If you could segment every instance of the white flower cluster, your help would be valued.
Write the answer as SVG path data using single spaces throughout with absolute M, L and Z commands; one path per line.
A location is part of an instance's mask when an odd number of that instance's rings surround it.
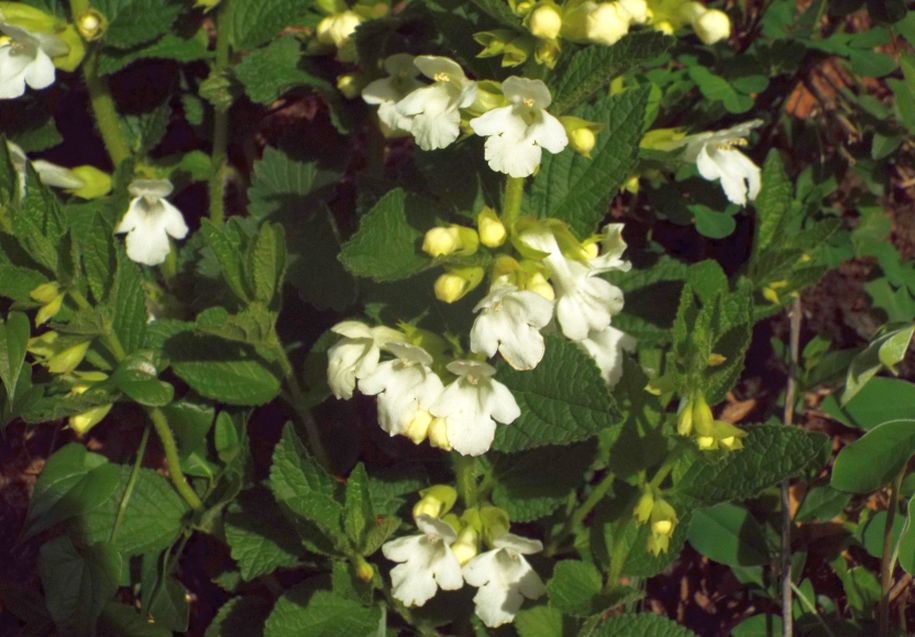
M 465 584 L 478 588 L 474 600 L 476 613 L 488 627 L 494 628 L 512 621 L 526 599 L 537 599 L 547 592 L 544 583 L 524 557 L 544 550 L 541 542 L 510 533 L 508 518 L 504 511 L 490 506 L 466 509 L 460 518 L 450 511 L 456 496 L 454 489 L 444 485 L 436 485 L 423 491 L 424 497 L 414 508 L 414 518 L 420 533 L 394 539 L 384 544 L 382 550 L 385 557 L 398 565 L 391 570 L 392 596 L 407 606 L 422 606 L 436 595 L 439 589 L 446 591 L 460 590 Z M 480 553 L 481 546 L 484 542 L 491 550 Z
M 372 82 L 362 90 L 363 100 L 378 107 L 380 121 L 393 133 L 410 133 L 422 150 L 433 150 L 447 147 L 461 135 L 462 110 L 480 103 L 477 83 L 467 78 L 460 66 L 448 58 L 426 55 L 414 57 L 406 54 L 398 54 L 387 58 L 384 66 L 389 76 Z M 469 120 L 468 125 L 473 132 L 486 138 L 485 155 L 491 169 L 516 177 L 532 175 L 540 163 L 542 150 L 559 153 L 569 144 L 568 136 L 561 122 L 547 111 L 551 101 L 550 92 L 542 81 L 513 76 L 502 82 L 502 106 L 487 109 L 479 116 Z M 431 84 L 419 81 L 418 75 L 424 76 Z
M 337 398 L 351 398 L 357 386 L 363 394 L 378 396 L 379 425 L 391 435 L 405 435 L 418 444 L 428 438 L 432 445 L 467 455 L 479 455 L 489 450 L 494 437 L 497 423 L 509 424 L 521 414 L 513 395 L 505 386 L 494 379 L 495 369 L 486 363 L 469 360 L 456 360 L 447 364 L 446 369 L 454 377 L 447 386 L 432 368 L 433 358 L 424 348 L 408 343 L 404 334 L 383 326 L 372 327 L 357 321 L 344 321 L 333 327 L 332 331 L 344 337 L 328 350 L 328 384 Z M 381 361 L 382 352 L 392 355 L 392 359 Z
M 577 241 L 563 223 L 528 220 L 519 232 L 517 242 L 541 260 L 531 262 L 537 270 L 531 276 L 510 256 L 502 259 L 513 264 L 503 275 L 496 270 L 489 293 L 473 308 L 477 315 L 470 333 L 470 350 L 490 358 L 498 352 L 511 367 L 521 371 L 534 369 L 542 360 L 546 349 L 543 331 L 553 328 L 554 319 L 559 330 L 594 359 L 609 386 L 617 382 L 622 372 L 622 350 L 631 350 L 635 340 L 611 326 L 611 318 L 623 308 L 623 292 L 598 275 L 610 271 L 628 271 L 630 264 L 621 258 L 625 248 L 621 224 L 608 224 L 599 236 L 583 244 Z M 427 349 L 410 342 L 405 334 L 384 326 L 373 327 L 351 319 L 335 325 L 331 330 L 342 337 L 328 352 L 328 384 L 336 398 L 350 399 L 357 387 L 364 395 L 377 396 L 379 425 L 390 435 L 404 435 L 418 444 L 428 439 L 433 446 L 475 457 L 488 451 L 494 439 L 497 423 L 510 424 L 521 414 L 511 390 L 494 378 L 495 367 L 476 360 L 453 360 L 437 368 L 453 377 L 447 385 L 435 370 L 436 362 Z

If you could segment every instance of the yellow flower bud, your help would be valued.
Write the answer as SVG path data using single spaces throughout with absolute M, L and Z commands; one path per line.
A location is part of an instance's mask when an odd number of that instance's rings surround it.
M 73 195 L 88 200 L 99 198 L 106 195 L 111 191 L 112 185 L 111 176 L 107 173 L 89 165 L 82 165 L 72 169 L 71 173 L 83 182 L 84 185 L 77 189 L 69 190 Z
M 35 321 L 36 326 L 39 326 L 45 323 L 55 316 L 61 309 L 64 298 L 64 294 L 59 294 L 46 304 L 42 306 L 36 314 Z
M 30 297 L 34 300 L 41 303 L 46 304 L 50 303 L 60 296 L 60 285 L 56 282 L 50 282 L 39 285 L 30 292 Z
M 558 40 L 546 40 L 542 39 L 538 41 L 535 51 L 535 59 L 537 63 L 545 65 L 551 69 L 555 67 L 561 53 L 561 47 Z
M 321 43 L 327 45 L 332 45 L 339 49 L 344 47 L 348 42 L 358 26 L 362 23 L 363 19 L 355 12 L 348 10 L 341 13 L 325 17 L 320 22 L 316 30 L 317 39 Z
M 673 25 L 668 20 L 664 20 L 653 24 L 656 30 L 666 35 L 673 35 L 674 31 Z
M 677 422 L 677 433 L 682 436 L 688 436 L 691 434 L 693 427 L 693 411 L 691 402 L 687 402 L 685 406 L 679 411 Z
M 477 266 L 458 268 L 447 271 L 438 278 L 434 285 L 435 297 L 446 303 L 456 302 L 478 286 L 485 274 L 484 268 Z
M 640 178 L 638 174 L 636 174 L 629 177 L 623 185 L 622 189 L 632 194 L 638 194 L 640 187 Z
M 87 41 L 94 41 L 100 38 L 104 33 L 107 28 L 107 22 L 102 14 L 96 10 L 90 8 L 79 17 L 76 22 L 76 28 L 82 38 Z
M 414 519 L 424 514 L 435 518 L 441 517 L 449 512 L 456 502 L 457 496 L 457 492 L 452 486 L 438 484 L 427 488 L 420 491 L 421 499 L 414 505 L 413 512 Z
M 529 278 L 525 286 L 525 289 L 536 293 L 548 300 L 552 301 L 555 300 L 555 291 L 551 284 L 547 280 L 542 273 L 536 272 Z
M 516 3 L 514 9 L 515 13 L 520 16 L 524 16 L 531 12 L 533 7 L 533 3 L 527 0 L 523 0 Z
M 480 539 L 480 534 L 472 526 L 468 525 L 463 527 L 456 540 L 451 546 L 451 548 L 461 567 L 468 562 L 479 553 Z
M 697 433 L 701 436 L 711 436 L 713 431 L 714 423 L 714 417 L 710 407 L 705 400 L 703 396 L 699 395 L 693 400 L 693 420 Z
M 645 0 L 618 0 L 618 3 L 623 11 L 628 15 L 631 21 L 641 24 L 645 23 L 649 18 L 650 11 Z
M 708 365 L 714 367 L 719 366 L 727 361 L 727 357 L 721 354 L 717 353 L 712 353 L 708 359 Z
M 414 442 L 414 444 L 421 444 L 427 438 L 430 424 L 434 420 L 428 410 L 420 409 L 414 418 L 406 427 L 404 435 Z
M 435 227 L 426 232 L 422 246 L 423 251 L 433 257 L 449 255 L 457 250 L 459 246 L 459 237 L 455 226 L 447 227 Z
M 339 75 L 336 84 L 339 91 L 348 99 L 354 99 L 359 97 L 362 87 L 362 83 L 356 75 L 351 73 Z
M 656 556 L 662 553 L 668 552 L 670 537 L 665 535 L 658 535 L 650 534 L 646 542 L 646 547 L 649 552 Z
M 373 566 L 366 561 L 362 556 L 356 556 L 354 563 L 355 572 L 358 579 L 364 582 L 370 582 L 374 576 L 375 571 Z
M 86 354 L 90 345 L 90 341 L 83 341 L 67 348 L 60 352 L 50 357 L 47 361 L 47 368 L 53 374 L 65 374 L 74 371 L 82 361 Z
M 485 246 L 491 248 L 496 248 L 502 245 L 505 241 L 507 237 L 507 232 L 505 227 L 492 208 L 485 206 L 477 216 L 478 231 L 481 243 Z
M 554 39 L 558 37 L 562 27 L 562 18 L 558 7 L 552 2 L 544 2 L 538 5 L 529 15 L 528 22 L 528 28 L 535 37 L 546 39 Z
M 483 536 L 487 543 L 491 545 L 493 539 L 500 537 L 509 531 L 510 527 L 510 520 L 508 514 L 503 510 L 499 508 L 491 506 L 487 506 L 480 509 L 480 522 Z
M 609 45 L 614 44 L 627 34 L 629 29 L 629 16 L 620 6 L 617 2 L 601 2 L 587 15 L 586 24 L 586 36 L 589 41 L 600 44 Z
M 205 12 L 208 12 L 214 8 L 219 4 L 221 0 L 196 0 L 194 6 L 196 7 L 203 8 Z
M 698 448 L 703 451 L 716 449 L 716 443 L 715 439 L 711 436 L 699 436 L 696 440 Z
M 114 404 L 105 404 L 87 410 L 81 413 L 69 417 L 68 422 L 68 426 L 80 437 L 84 435 L 105 418 L 112 408 Z
M 675 509 L 669 503 L 662 499 L 657 499 L 654 503 L 650 516 L 650 526 L 652 535 L 660 537 L 671 537 L 675 529 L 678 520 Z
M 645 524 L 650 518 L 652 510 L 654 506 L 655 498 L 651 491 L 647 490 L 644 491 L 637 504 L 633 512 L 633 514 L 639 524 Z
M 53 33 L 69 47 L 67 53 L 53 57 L 54 66 L 64 71 L 72 72 L 79 66 L 85 56 L 86 52 L 85 42 L 74 25 L 66 25 L 63 29 Z
M 731 32 L 731 26 L 729 16 L 722 11 L 715 9 L 705 11 L 692 21 L 694 30 L 702 42 L 709 45 L 728 38 Z
M 437 448 L 447 451 L 452 450 L 447 434 L 446 421 L 442 418 L 434 418 L 429 426 L 428 433 L 428 438 L 431 446 Z
M 573 116 L 560 116 L 560 120 L 564 127 L 568 136 L 570 145 L 576 152 L 586 157 L 590 157 L 590 153 L 593 149 L 596 143 L 596 134 L 604 127 L 601 124 Z

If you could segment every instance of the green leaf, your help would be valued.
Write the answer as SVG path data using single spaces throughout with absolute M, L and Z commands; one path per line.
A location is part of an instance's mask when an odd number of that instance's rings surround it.
M 677 479 L 675 487 L 676 493 L 703 502 L 715 503 L 727 500 L 744 500 L 755 496 L 764 489 L 773 486 L 782 480 L 794 477 L 810 468 L 822 466 L 828 457 L 828 436 L 781 425 L 756 425 L 745 428 L 747 435 L 742 440 L 744 447 L 737 451 L 698 455 L 688 462 Z
M 600 573 L 594 565 L 588 563 L 572 560 L 559 561 L 555 566 L 552 577 L 547 584 L 550 605 L 565 613 L 580 617 L 586 617 L 605 608 L 600 596 L 603 586 L 603 579 Z
M 581 484 L 595 454 L 595 446 L 591 441 L 567 447 L 556 447 L 550 446 L 532 450 L 520 456 L 499 454 L 494 457 L 492 474 L 495 484 L 492 494 L 493 503 L 506 511 L 512 520 L 519 522 L 528 522 L 549 515 L 566 502 L 569 494 Z
M 163 407 L 169 404 L 174 397 L 174 390 L 173 386 L 157 379 L 158 371 L 148 355 L 141 353 L 134 353 L 121 361 L 110 379 L 118 389 L 131 399 L 142 405 L 152 407 Z
M 205 633 L 205 637 L 263 637 L 264 624 L 272 609 L 272 603 L 254 595 L 250 596 L 232 598 L 221 607 Z
M 146 300 L 142 279 L 138 266 L 120 253 L 108 304 L 113 314 L 113 329 L 127 353 L 131 353 L 142 347 L 147 327 L 148 315 Z
M 877 376 L 868 381 L 845 406 L 840 406 L 833 396 L 829 396 L 821 405 L 824 411 L 847 426 L 869 430 L 885 422 L 906 418 L 915 412 L 915 384 L 899 379 Z
M 143 556 L 141 563 L 140 590 L 142 598 L 141 613 L 156 624 L 176 632 L 187 632 L 190 612 L 188 591 L 173 573 L 166 573 L 165 552 L 161 554 L 151 554 Z
M 287 36 L 272 42 L 268 45 L 249 54 L 235 68 L 235 75 L 244 88 L 245 92 L 252 101 L 262 104 L 268 104 L 276 100 L 287 91 L 298 86 L 313 86 L 324 91 L 334 88 L 324 79 L 313 75 L 300 67 L 302 52 L 299 40 L 292 36 Z
M 105 221 L 101 214 L 93 212 L 84 226 L 84 231 L 74 226 L 74 237 L 82 248 L 82 257 L 83 267 L 89 287 L 96 301 L 102 301 L 106 299 L 112 287 L 117 266 L 117 253 L 113 238 L 111 225 Z
M 103 37 L 104 44 L 120 48 L 130 48 L 152 40 L 169 30 L 182 9 L 181 4 L 174 0 L 94 0 L 93 6 L 107 19 L 108 25 Z
M 223 308 L 218 306 L 207 308 L 196 317 L 195 325 L 200 332 L 225 339 L 251 345 L 269 348 L 275 347 L 276 343 L 275 325 L 277 318 L 277 313 L 266 309 L 262 304 L 253 304 L 232 316 Z
M 871 341 L 867 348 L 857 356 L 853 360 L 846 377 L 846 385 L 841 398 L 842 404 L 846 404 L 860 391 L 863 386 L 884 367 L 895 373 L 895 366 L 904 359 L 915 332 L 915 323 L 901 326 L 885 326 L 880 335 Z
M 598 224 L 607 215 L 609 203 L 633 170 L 637 157 L 648 91 L 639 87 L 580 108 L 575 115 L 603 124 L 604 128 L 599 133 L 590 159 L 568 150 L 556 155 L 546 154 L 531 188 L 532 209 L 539 211 L 542 216 L 554 217 L 568 222 L 580 237 L 586 237 L 595 231 Z
M 24 314 L 19 312 L 11 312 L 5 321 L 0 320 L 0 379 L 3 383 L 9 402 L 13 402 L 20 375 L 25 361 L 26 349 L 30 335 L 30 325 L 28 317 Z
M 547 337 L 545 357 L 534 370 L 520 372 L 503 363 L 499 365 L 498 379 L 510 389 L 521 410 L 521 416 L 510 425 L 497 427 L 493 449 L 504 452 L 515 452 L 550 445 L 566 445 L 587 439 L 605 430 L 618 430 L 621 425 L 620 418 L 601 375 L 594 362 L 572 342 L 558 337 Z
M 576 620 L 569 617 L 564 617 L 560 610 L 543 605 L 521 610 L 516 616 L 513 624 L 520 637 L 575 637 L 578 633 Z
M 286 262 L 286 255 L 285 234 L 282 225 L 266 222 L 261 225 L 255 238 L 249 245 L 247 256 L 245 271 L 248 276 L 249 287 L 253 292 L 255 300 L 267 305 L 271 303 L 276 292 L 281 288 Z
M 311 637 L 352 637 L 358 635 L 372 635 L 377 630 L 380 618 L 377 608 L 366 608 L 359 603 L 325 590 L 314 590 L 312 583 L 306 582 L 283 595 L 277 602 L 265 625 L 264 637 L 287 637 L 291 635 L 307 635 Z
M 299 0 L 234 0 L 231 6 L 231 13 L 228 20 L 231 44 L 236 51 L 252 49 L 266 42 L 283 28 L 295 22 L 296 19 L 304 15 L 306 8 Z
M 159 552 L 170 546 L 182 529 L 184 517 L 189 510 L 187 505 L 165 477 L 150 469 L 140 469 L 126 506 L 117 532 L 111 544 L 125 557 Z M 88 543 L 106 541 L 110 539 L 132 468 L 125 465 L 116 465 L 120 470 L 119 489 L 102 504 L 75 518 L 69 526 L 72 536 Z
M 32 303 L 30 292 L 43 283 L 48 282 L 48 278 L 42 274 L 32 269 L 0 263 L 0 295 L 21 303 Z
M 622 312 L 613 318 L 614 326 L 636 338 L 641 347 L 670 340 L 673 320 L 677 313 L 679 299 L 688 268 L 683 262 L 665 256 L 649 267 L 624 273 L 614 274 L 609 273 L 605 277 L 625 292 L 625 305 Z
M 795 516 L 795 522 L 804 523 L 816 521 L 827 522 L 841 513 L 852 497 L 848 494 L 837 490 L 828 485 L 820 485 L 808 490 Z
M 301 219 L 303 205 L 307 205 L 307 198 L 337 184 L 341 176 L 338 171 L 321 166 L 315 161 L 304 162 L 294 159 L 282 151 L 269 146 L 264 149 L 262 157 L 254 163 L 251 187 L 248 189 L 249 211 L 252 216 L 261 219 L 283 212 L 296 215 L 296 219 Z
M 736 228 L 736 221 L 733 215 L 729 214 L 725 211 L 719 211 L 701 204 L 689 205 L 688 207 L 695 217 L 696 229 L 701 235 L 713 239 L 722 239 L 731 235 Z
M 689 528 L 688 541 L 701 554 L 717 562 L 732 566 L 742 566 L 763 565 L 771 562 L 763 530 L 745 507 L 729 503 L 723 503 L 716 506 L 693 511 Z
M 82 444 L 70 443 L 60 448 L 49 458 L 36 482 L 22 531 L 23 539 L 31 537 L 75 516 L 84 514 L 108 501 L 118 489 L 120 474 L 117 465 L 110 464 L 104 456 L 89 452 Z
M 738 92 L 728 80 L 704 67 L 695 64 L 688 67 L 689 76 L 696 83 L 704 97 L 713 102 L 721 102 L 730 113 L 742 113 L 752 108 L 754 102 L 751 97 Z
M 754 242 L 754 255 L 779 244 L 782 238 L 782 231 L 785 226 L 787 214 L 790 208 L 793 195 L 792 185 L 785 172 L 782 160 L 776 149 L 770 151 L 762 170 L 762 184 L 760 192 L 754 202 L 756 213 L 756 236 Z
M 783 634 L 782 619 L 780 615 L 770 614 L 759 614 L 748 618 L 740 622 L 732 631 L 732 637 L 779 637 Z
M 582 49 L 575 53 L 568 66 L 559 73 L 553 88 L 553 102 L 549 111 L 556 115 L 561 115 L 588 101 L 591 97 L 603 90 L 616 77 L 638 65 L 643 64 L 667 52 L 675 40 L 656 31 L 638 31 L 629 34 L 612 46 L 594 45 Z
M 281 387 L 280 380 L 265 362 L 249 346 L 210 336 L 200 336 L 189 333 L 181 333 L 169 339 L 165 347 L 175 373 L 201 395 L 227 404 L 257 406 L 269 402 L 279 394 Z
M 341 522 L 343 511 L 338 492 L 338 483 L 318 465 L 306 450 L 291 424 L 286 424 L 282 436 L 274 451 L 268 484 L 278 502 L 286 506 L 295 514 L 317 525 L 333 542 L 343 538 Z
M 117 591 L 122 565 L 121 557 L 111 544 L 101 543 L 78 550 L 66 535 L 47 542 L 41 547 L 38 567 L 45 593 L 47 607 L 61 634 L 77 637 L 94 635 L 96 622 L 104 607 Z
M 238 222 L 231 220 L 220 228 L 205 218 L 200 227 L 207 244 L 217 258 L 224 278 L 230 289 L 241 301 L 249 301 L 249 294 L 245 286 L 242 261 L 242 249 L 244 232 Z
M 915 452 L 915 420 L 907 419 L 883 423 L 868 432 L 861 438 L 843 448 L 837 457 L 832 471 L 831 486 L 839 490 L 854 493 L 869 493 L 892 481 L 899 473 Z
M 358 231 L 343 245 L 338 258 L 349 271 L 357 276 L 370 278 L 380 282 L 404 279 L 428 267 L 430 260 L 420 254 L 418 250 L 422 232 L 413 225 L 414 213 L 408 211 L 410 201 L 403 189 L 397 188 L 384 195 L 367 214 L 362 217 Z
M 657 637 L 698 637 L 693 632 L 664 617 L 648 613 L 628 614 L 612 617 L 603 622 L 591 633 L 590 637 Z
M 27 167 L 27 182 L 29 186 L 19 206 L 13 206 L 9 210 L 13 230 L 17 240 L 25 251 L 38 263 L 51 272 L 57 273 L 59 256 L 58 247 L 66 231 L 65 224 L 57 196 L 41 183 L 30 163 Z
M 330 212 L 323 204 L 318 206 L 313 215 L 304 220 L 296 222 L 299 230 L 286 238 L 289 251 L 289 262 L 286 280 L 297 289 L 302 299 L 320 309 L 343 310 L 354 302 L 356 295 L 356 287 L 354 279 L 337 258 L 340 247 Z
M 242 577 L 246 581 L 268 574 L 281 567 L 294 567 L 299 563 L 302 550 L 295 528 L 285 518 L 270 493 L 259 487 L 241 494 L 230 506 L 225 521 L 225 533 L 231 552 L 232 558 L 238 563 Z
M 115 602 L 109 602 L 104 608 L 98 622 L 98 637 L 173 637 L 173 632 L 165 627 L 150 622 L 142 616 L 131 606 Z
M 163 59 L 186 63 L 202 59 L 208 57 L 207 46 L 207 39 L 205 31 L 201 31 L 191 37 L 186 39 L 172 33 L 167 33 L 154 42 L 127 50 L 103 49 L 99 57 L 98 68 L 99 75 L 109 75 L 117 72 L 136 61 L 146 59 Z
M 898 558 L 900 566 L 910 575 L 915 574 L 915 497 L 909 499 L 907 506 L 907 516 L 899 539 L 898 550 Z
M 345 499 L 343 517 L 343 529 L 355 547 L 362 548 L 365 531 L 375 525 L 375 517 L 368 488 L 369 478 L 363 463 L 358 463 L 351 473 L 347 480 L 345 492 Z

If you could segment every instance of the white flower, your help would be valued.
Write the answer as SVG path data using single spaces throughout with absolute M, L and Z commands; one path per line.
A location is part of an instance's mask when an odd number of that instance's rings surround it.
M 0 22 L 0 31 L 7 37 L 0 39 L 0 99 L 8 99 L 20 97 L 25 93 L 26 85 L 34 89 L 42 89 L 51 85 L 55 79 L 55 68 L 51 58 L 68 52 L 69 48 L 65 42 L 54 35 L 41 33 L 32 33 L 24 29 L 8 24 Z
M 457 536 L 454 530 L 445 522 L 425 515 L 419 515 L 415 521 L 422 534 L 398 538 L 384 544 L 381 549 L 385 557 L 400 564 L 391 570 L 392 596 L 408 606 L 421 606 L 434 596 L 438 589 L 447 590 L 458 590 L 464 585 L 460 565 L 451 548 Z
M 320 22 L 316 30 L 317 40 L 323 44 L 332 45 L 339 49 L 345 47 L 358 27 L 363 21 L 362 17 L 352 11 L 348 10 L 341 13 L 324 17 Z
M 440 395 L 444 387 L 442 382 L 429 366 L 433 360 L 430 354 L 420 347 L 404 343 L 389 343 L 386 348 L 395 355 L 396 359 L 380 363 L 373 372 L 369 373 L 359 380 L 359 389 L 366 395 L 378 395 L 378 406 L 379 420 L 382 428 L 392 436 L 406 433 L 408 427 L 423 411 L 427 412 L 433 403 Z
M 754 200 L 760 191 L 761 183 L 760 168 L 734 147 L 746 145 L 746 139 L 751 130 L 761 125 L 763 120 L 752 120 L 725 130 L 691 135 L 682 140 L 681 145 L 687 146 L 682 159 L 688 162 L 695 162 L 701 176 L 708 181 L 720 180 L 723 189 L 729 201 L 742 206 L 749 200 Z
M 32 166 L 42 183 L 48 186 L 73 190 L 81 188 L 85 185 L 84 181 L 75 175 L 70 169 L 42 160 L 31 161 Z M 26 191 L 27 172 L 26 167 L 28 160 L 27 156 L 20 146 L 7 140 L 7 146 L 13 166 L 19 177 L 20 185 L 20 192 L 24 195 Z
M 611 387 L 617 383 L 623 374 L 623 351 L 631 352 L 635 349 L 636 341 L 633 337 L 609 325 L 602 331 L 589 333 L 588 338 L 578 342 L 582 347 L 594 360 L 600 370 L 605 381 Z
M 600 332 L 610 324 L 612 316 L 623 308 L 623 294 L 620 289 L 596 275 L 609 270 L 628 270 L 629 264 L 619 258 L 625 247 L 620 234 L 621 224 L 611 224 L 606 227 L 602 244 L 606 253 L 586 262 L 567 258 L 562 252 L 553 232 L 545 226 L 537 226 L 522 232 L 522 241 L 531 247 L 547 254 L 544 260 L 551 271 L 550 278 L 556 294 L 556 318 L 564 335 L 574 341 L 585 340 L 591 332 Z
M 609 46 L 614 44 L 627 34 L 632 16 L 619 2 L 601 2 L 587 15 L 586 24 L 586 33 L 589 41 Z
M 493 441 L 497 422 L 509 424 L 521 414 L 514 397 L 506 386 L 492 379 L 496 369 L 485 363 L 467 360 L 459 360 L 448 364 L 447 369 L 459 377 L 446 387 L 430 410 L 433 416 L 444 419 L 448 442 L 453 449 L 464 455 L 481 455 L 489 449 Z
M 476 96 L 476 83 L 468 79 L 459 65 L 448 58 L 425 55 L 416 57 L 414 61 L 415 66 L 427 77 L 434 80 L 434 84 L 414 90 L 397 103 L 396 107 L 400 115 L 410 121 L 407 127 L 401 126 L 412 133 L 418 145 L 424 150 L 432 150 L 444 148 L 456 140 L 460 132 L 460 108 L 470 107 Z
M 378 114 L 380 120 L 393 131 L 409 132 L 411 119 L 401 114 L 396 107 L 396 103 L 414 90 L 423 85 L 416 79 L 419 71 L 414 64 L 414 56 L 403 53 L 390 56 L 385 60 L 384 66 L 389 76 L 375 80 L 367 85 L 362 91 L 362 97 L 367 104 L 379 105 Z
M 539 330 L 546 326 L 552 318 L 553 303 L 535 292 L 518 290 L 513 284 L 501 283 L 493 286 L 488 295 L 477 304 L 473 311 L 479 312 L 470 333 L 471 351 L 492 357 L 498 350 L 509 365 L 518 370 L 529 370 L 535 368 L 545 353 L 544 339 Z
M 328 384 L 335 397 L 347 399 L 352 397 L 358 379 L 363 379 L 376 370 L 380 358 L 381 348 L 393 342 L 404 340 L 404 336 L 398 332 L 383 326 L 371 327 L 359 321 L 347 320 L 332 326 L 331 331 L 344 337 L 328 349 Z
M 485 145 L 485 157 L 492 169 L 518 178 L 530 176 L 540 164 L 543 148 L 552 153 L 560 153 L 568 143 L 568 136 L 560 121 L 545 110 L 551 103 L 550 91 L 542 81 L 512 76 L 502 83 L 503 93 L 512 105 L 493 109 L 468 122 L 476 134 L 487 137 Z
M 477 556 L 463 567 L 463 575 L 466 583 L 480 588 L 474 597 L 476 615 L 489 627 L 494 628 L 512 621 L 525 599 L 537 599 L 546 592 L 545 584 L 522 555 L 539 553 L 543 548 L 541 542 L 507 533 L 493 540 L 494 549 Z
M 148 180 L 138 179 L 131 182 L 128 189 L 134 197 L 130 202 L 126 213 L 116 229 L 116 233 L 127 233 L 126 244 L 127 255 L 132 261 L 151 266 L 158 265 L 165 260 L 170 250 L 169 238 L 182 239 L 187 235 L 188 229 L 181 212 L 164 198 L 171 194 L 173 187 L 169 180 Z

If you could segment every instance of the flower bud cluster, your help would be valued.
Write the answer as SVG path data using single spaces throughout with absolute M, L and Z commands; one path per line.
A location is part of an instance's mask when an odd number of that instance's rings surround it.
M 493 628 L 512 621 L 525 599 L 537 599 L 547 592 L 543 582 L 523 556 L 542 551 L 541 542 L 509 533 L 510 521 L 506 512 L 493 506 L 468 507 L 458 516 L 453 509 L 457 496 L 455 489 L 447 485 L 435 485 L 420 492 L 421 498 L 413 508 L 413 515 L 420 534 L 396 538 L 384 544 L 382 550 L 385 557 L 398 564 L 391 570 L 392 596 L 407 606 L 423 606 L 440 590 L 458 590 L 466 584 L 479 588 L 474 600 L 476 613 L 487 626 Z
M 704 451 L 719 450 L 732 451 L 742 448 L 741 439 L 747 435 L 745 431 L 727 422 L 715 419 L 711 409 L 702 394 L 697 394 L 683 403 L 678 414 L 677 427 L 677 433 L 682 436 L 693 436 L 699 449 Z
M 649 524 L 649 535 L 645 546 L 652 554 L 657 555 L 668 552 L 670 540 L 674 533 L 679 521 L 675 510 L 671 504 L 664 500 L 649 486 L 643 493 L 634 509 L 633 514 L 638 524 L 642 525 Z

